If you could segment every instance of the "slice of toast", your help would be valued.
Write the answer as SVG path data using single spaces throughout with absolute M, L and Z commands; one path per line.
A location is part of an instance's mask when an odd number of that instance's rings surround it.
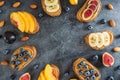
M 79 58 L 75 60 L 73 64 L 73 70 L 80 80 L 93 80 L 92 78 L 94 77 L 94 80 L 99 80 L 100 80 L 101 76 L 101 74 L 98 69 L 85 59 L 83 58 Z M 88 67 L 85 67 L 86 66 Z
M 36 48 L 33 46 L 24 46 L 20 47 L 14 51 L 11 57 L 10 63 L 10 67 L 12 70 L 16 70 L 19 71 L 23 69 L 25 67 L 32 61 L 34 60 L 37 54 Z M 26 60 L 25 61 L 25 59 L 26 59 Z
M 110 38 L 110 43 L 108 46 L 110 45 L 111 43 L 112 45 L 112 43 L 114 39 L 114 37 L 113 32 L 112 32 L 108 30 L 104 31 L 99 31 L 102 33 L 103 32 L 107 32 L 109 34 Z M 89 35 L 93 33 L 91 33 L 87 35 L 84 39 L 85 39 L 85 43 L 91 47 L 89 43 Z M 103 45 L 102 47 L 98 48 L 97 46 L 93 47 L 92 48 L 96 50 L 101 50 L 107 47 L 107 46 L 105 46 Z
M 58 5 L 59 5 L 59 9 L 55 12 L 48 12 L 46 9 L 45 0 L 41 0 L 41 2 L 44 12 L 50 16 L 54 16 L 52 17 L 57 16 L 59 16 L 60 15 L 62 10 L 60 0 L 59 0 Z
M 96 9 L 94 13 L 93 11 L 92 17 L 90 19 L 86 20 L 82 17 L 82 14 L 85 9 L 87 9 L 88 5 L 89 7 L 89 2 L 91 1 L 95 1 L 93 0 L 86 0 L 86 1 L 82 7 L 82 8 L 79 9 L 77 13 L 76 18 L 81 22 L 91 22 L 92 21 L 97 17 L 101 10 L 102 6 L 102 5 L 100 0 L 96 0 L 98 3 L 97 9 Z

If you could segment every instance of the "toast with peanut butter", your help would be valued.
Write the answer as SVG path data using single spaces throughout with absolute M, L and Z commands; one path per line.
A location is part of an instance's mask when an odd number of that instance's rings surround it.
M 19 71 L 23 69 L 25 67 L 32 61 L 34 60 L 37 54 L 36 48 L 33 46 L 23 46 L 21 47 L 20 47 L 14 51 L 11 57 L 10 64 L 10 68 L 13 70 Z
M 92 21 L 97 17 L 101 10 L 102 6 L 102 5 L 100 0 L 86 0 L 86 1 L 82 7 L 83 8 L 78 9 L 80 10 L 78 11 L 76 16 L 79 21 L 82 22 L 91 22 Z
M 60 15 L 62 10 L 60 0 L 41 0 L 42 5 L 44 12 L 50 16 L 54 16 L 53 17 L 55 16 L 59 16 Z
M 73 65 L 73 69 L 76 75 L 77 75 L 80 80 L 100 80 L 101 76 L 101 75 L 98 69 L 85 59 L 83 58 L 78 58 L 78 59 L 74 61 Z
M 105 48 L 111 44 L 112 44 L 112 43 L 114 39 L 114 37 L 113 32 L 112 32 L 108 30 L 104 31 L 102 31 L 88 34 L 85 38 L 85 40 L 86 44 L 90 46 L 92 48 L 96 50 L 101 50 Z

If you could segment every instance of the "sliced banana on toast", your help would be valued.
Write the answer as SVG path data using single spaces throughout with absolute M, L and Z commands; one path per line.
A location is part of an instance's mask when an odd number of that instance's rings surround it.
M 61 13 L 61 7 L 60 0 L 41 0 L 42 5 L 44 12 L 50 16 L 59 16 Z
M 108 46 L 113 42 L 114 38 L 114 36 L 112 32 L 107 30 L 105 31 L 104 31 L 93 33 L 88 34 L 85 38 L 85 40 L 86 44 L 87 44 L 94 49 L 99 50 L 103 49 Z

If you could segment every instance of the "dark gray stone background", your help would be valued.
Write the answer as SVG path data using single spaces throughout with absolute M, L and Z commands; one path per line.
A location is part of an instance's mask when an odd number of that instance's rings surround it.
M 19 47 L 25 45 L 32 45 L 36 46 L 37 50 L 37 57 L 26 67 L 21 71 L 17 72 L 10 70 L 8 66 L 1 66 L 0 64 L 0 80 L 10 80 L 9 76 L 14 73 L 17 75 L 16 79 L 14 80 L 18 80 L 20 76 L 21 75 L 26 72 L 30 72 L 32 79 L 30 80 L 37 80 L 39 73 L 45 66 L 48 63 L 57 65 L 60 69 L 61 74 L 60 75 L 60 80 L 68 80 L 73 77 L 76 77 L 72 69 L 72 63 L 75 59 L 79 57 L 83 57 L 87 59 L 101 71 L 102 76 L 101 80 L 105 80 L 109 75 L 113 75 L 115 78 L 115 80 L 120 80 L 120 71 L 115 71 L 113 70 L 117 67 L 116 66 L 120 65 L 120 53 L 116 53 L 112 52 L 112 48 L 117 47 L 115 46 L 120 46 L 120 38 L 116 38 L 116 36 L 120 35 L 120 18 L 119 20 L 120 14 L 120 0 L 101 0 L 103 7 L 99 15 L 93 22 L 87 23 L 82 23 L 76 20 L 76 16 L 75 18 L 76 13 L 86 0 L 79 0 L 79 5 L 75 6 L 71 6 L 68 2 L 68 0 L 61 0 L 61 2 L 63 9 L 68 6 L 71 10 L 67 13 L 63 10 L 61 15 L 58 17 L 51 17 L 45 14 L 44 17 L 40 18 L 38 16 L 39 13 L 42 12 L 42 9 L 40 0 L 6 0 L 6 4 L 2 7 L 0 7 L 3 11 L 3 12 L 0 16 L 0 20 L 5 20 L 6 22 L 5 27 L 1 28 L 0 30 L 0 34 L 4 34 L 3 33 L 8 30 L 16 32 L 18 37 L 15 43 L 11 44 L 9 44 L 5 43 L 3 39 L 0 40 L 0 52 L 1 50 L 0 57 L 0 61 L 5 60 L 10 60 L 10 56 L 13 54 L 3 55 L 2 51 L 7 48 L 12 50 L 12 52 Z M 20 41 L 20 37 L 24 35 L 28 35 L 28 34 L 22 33 L 11 24 L 9 18 L 9 14 L 14 11 L 27 11 L 35 15 L 41 27 L 41 29 L 37 34 L 33 35 L 29 35 L 30 36 L 30 40 L 23 42 Z M 103 50 L 97 51 L 92 49 L 84 43 L 84 39 L 85 35 L 91 32 L 96 32 L 103 30 L 110 30 L 114 32 L 115 38 L 113 44 Z M 111 53 L 114 57 L 115 59 L 115 63 L 112 67 L 108 68 L 104 67 L 102 64 L 101 60 L 101 55 L 106 51 Z M 113 18 L 116 22 L 116 26 L 113 28 L 108 25 L 110 24 L 99 24 L 100 19 L 106 19 L 107 21 Z M 23 3 L 22 4 L 19 8 L 15 9 L 11 7 L 14 2 L 17 2 L 15 1 L 20 1 Z M 98 62 L 95 62 L 91 61 L 91 56 L 96 55 L 94 54 L 100 55 L 99 59 L 100 59 Z M 38 5 L 38 9 L 34 10 L 30 10 L 29 6 L 32 2 Z M 104 6 L 109 3 L 112 3 L 114 7 L 114 10 L 109 10 Z M 89 24 L 94 26 L 94 30 L 87 30 L 87 25 L 89 25 Z M 32 69 L 34 64 L 39 64 L 39 68 L 36 70 Z M 64 76 L 64 72 L 65 74 L 66 72 L 70 72 L 68 76 Z

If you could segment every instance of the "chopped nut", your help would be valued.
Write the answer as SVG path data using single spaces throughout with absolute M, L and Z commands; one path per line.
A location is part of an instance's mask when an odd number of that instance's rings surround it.
M 21 40 L 21 41 L 25 41 L 29 40 L 29 37 L 25 36 L 26 37 L 22 37 Z
M 109 23 L 110 26 L 113 27 L 116 25 L 115 21 L 114 20 L 110 20 Z
M 21 2 L 16 2 L 13 4 L 13 8 L 18 8 L 21 4 Z
M 5 1 L 0 1 L 0 7 L 4 5 L 5 3 Z
M 4 26 L 5 22 L 3 19 L 1 22 L 0 20 L 0 28 Z
M 36 9 L 37 7 L 37 5 L 35 4 L 31 4 L 30 7 L 32 9 Z
M 120 52 L 120 47 L 117 47 L 113 48 L 113 51 L 116 52 Z
M 8 65 L 8 61 L 5 60 L 0 63 L 0 64 L 4 66 Z
M 107 4 L 108 9 L 113 10 L 114 9 L 112 4 Z

